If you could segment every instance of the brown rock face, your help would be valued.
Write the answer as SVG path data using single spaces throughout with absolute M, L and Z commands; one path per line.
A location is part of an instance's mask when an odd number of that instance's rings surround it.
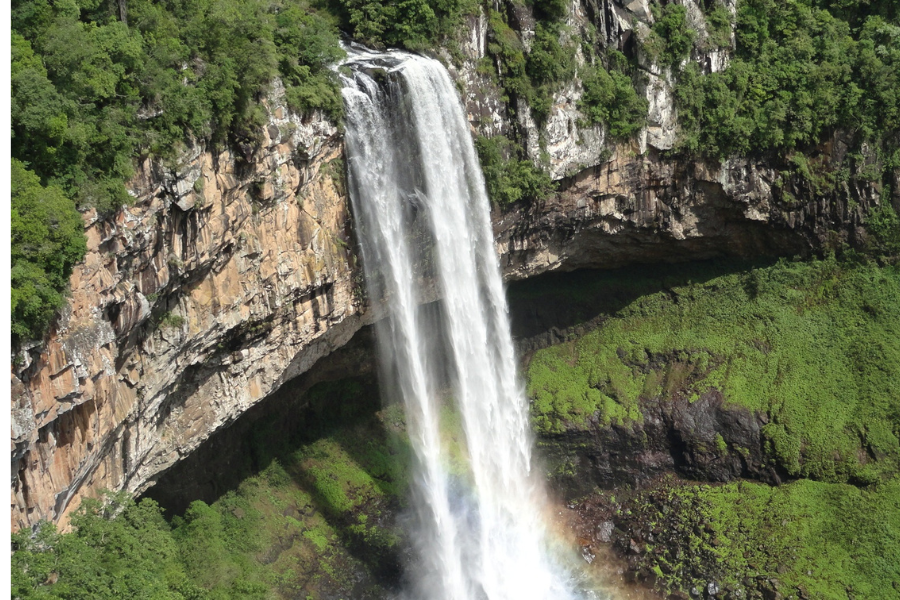
M 196 146 L 183 150 L 180 161 L 145 160 L 131 186 L 136 202 L 105 222 L 86 214 L 89 253 L 72 275 L 70 301 L 45 344 L 20 352 L 12 369 L 12 527 L 19 530 L 46 518 L 64 523 L 83 498 L 105 488 L 139 493 L 211 435 L 344 343 L 377 312 L 364 306 L 361 274 L 351 238 L 350 212 L 336 164 L 321 168 L 344 153 L 340 131 L 318 114 L 304 120 L 286 109 L 283 90 L 276 81 L 267 101 L 269 120 L 255 146 L 243 145 L 239 153 Z M 863 244 L 865 213 L 880 202 L 880 186 L 852 176 L 842 186 L 821 193 L 781 165 L 739 159 L 716 164 L 660 157 L 676 130 L 670 94 L 652 91 L 650 123 L 633 146 L 607 146 L 602 126 L 580 131 L 579 81 L 559 92 L 541 131 L 521 105 L 512 123 L 493 79 L 476 69 L 487 47 L 487 22 L 483 15 L 473 19 L 462 65 L 451 71 L 460 83 L 473 129 L 487 135 L 520 130 L 530 154 L 538 157 L 540 140 L 546 140 L 552 172 L 561 179 L 561 194 L 543 203 L 494 212 L 497 247 L 507 279 L 521 279 L 547 271 L 709 258 L 805 254 L 841 244 Z M 576 2 L 569 22 L 574 31 L 596 20 L 610 45 L 627 50 L 641 3 L 590 2 Z M 848 150 L 839 136 L 823 147 L 810 168 L 837 169 Z M 524 40 L 533 34 L 527 14 L 516 15 Z M 722 65 L 728 56 L 697 56 L 704 65 Z
M 283 91 L 276 85 L 269 99 L 270 121 L 250 158 L 200 147 L 190 148 L 179 165 L 146 160 L 132 184 L 136 203 L 106 222 L 86 218 L 89 252 L 72 276 L 70 303 L 45 347 L 22 354 L 13 374 L 12 483 L 12 525 L 15 530 L 43 519 L 64 520 L 83 498 L 104 488 L 140 492 L 160 473 L 197 447 L 209 435 L 349 339 L 364 320 L 357 287 L 356 257 L 351 253 L 349 209 L 331 177 L 317 174 L 324 164 L 342 155 L 341 136 L 335 127 L 318 116 L 303 122 L 283 106 Z
M 819 194 L 811 185 L 759 160 L 733 159 L 719 164 L 660 158 L 652 149 L 643 155 L 619 145 L 609 161 L 587 169 L 561 182 L 562 193 L 539 205 L 519 207 L 495 219 L 495 233 L 504 268 L 510 278 L 521 279 L 546 271 L 585 268 L 615 268 L 636 263 L 674 262 L 725 257 L 745 258 L 807 254 L 846 244 L 856 247 L 865 243 L 865 232 L 862 225 L 866 212 L 880 203 L 880 185 L 855 178 L 842 188 Z M 833 142 L 823 147 L 825 163 L 839 162 L 836 149 L 841 144 Z

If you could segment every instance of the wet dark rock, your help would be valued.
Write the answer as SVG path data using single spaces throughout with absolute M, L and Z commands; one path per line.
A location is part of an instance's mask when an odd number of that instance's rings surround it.
M 598 528 L 598 536 L 599 540 L 605 543 L 610 543 L 614 529 L 614 523 L 611 521 L 604 521 Z
M 716 482 L 727 482 L 737 478 L 748 478 L 776 484 L 781 481 L 773 469 L 764 466 L 764 451 L 761 434 L 762 422 L 758 415 L 742 407 L 724 405 L 721 391 L 710 389 L 693 402 L 684 395 L 640 401 L 644 420 L 626 426 L 614 425 L 604 426 L 594 423 L 588 431 L 571 430 L 562 434 L 543 438 L 541 446 L 550 464 L 571 464 L 578 475 L 557 475 L 557 484 L 571 497 L 583 496 L 598 486 L 602 489 L 611 489 L 618 486 L 642 484 L 661 474 L 674 471 L 688 478 Z M 719 447 L 722 441 L 728 447 L 724 452 Z

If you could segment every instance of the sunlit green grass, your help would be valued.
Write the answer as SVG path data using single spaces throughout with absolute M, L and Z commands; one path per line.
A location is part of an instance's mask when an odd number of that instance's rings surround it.
M 900 479 L 894 478 L 864 490 L 851 485 L 800 480 L 776 487 L 750 482 L 737 482 L 719 486 L 674 484 L 643 493 L 626 503 L 627 518 L 662 531 L 658 544 L 649 543 L 639 561 L 659 577 L 659 587 L 687 591 L 692 587 L 705 588 L 708 581 L 716 581 L 721 587 L 755 585 L 756 581 L 776 580 L 783 597 L 804 591 L 807 598 L 844 600 L 849 597 L 883 600 L 897 597 L 900 580 Z
M 594 330 L 579 339 L 536 352 L 526 374 L 536 430 L 546 435 L 587 428 L 592 414 L 603 424 L 625 424 L 640 419 L 639 399 L 685 395 L 689 400 L 712 388 L 722 391 L 726 402 L 769 415 L 763 434 L 771 455 L 789 474 L 831 481 L 876 481 L 880 472 L 896 470 L 900 454 L 900 268 L 846 263 L 830 259 L 812 262 L 781 262 L 775 265 L 715 276 L 698 283 L 675 285 L 664 290 L 635 297 Z

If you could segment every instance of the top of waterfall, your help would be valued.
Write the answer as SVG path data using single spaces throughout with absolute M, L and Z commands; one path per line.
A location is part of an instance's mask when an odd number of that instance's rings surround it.
M 340 41 L 340 45 L 347 55 L 338 65 L 339 67 L 350 64 L 355 64 L 392 71 L 401 67 L 403 63 L 410 59 L 419 57 L 419 55 L 398 49 L 376 50 L 355 42 Z

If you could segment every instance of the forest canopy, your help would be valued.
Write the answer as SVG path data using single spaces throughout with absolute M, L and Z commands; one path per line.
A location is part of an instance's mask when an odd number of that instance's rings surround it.
M 819 1 L 743 0 L 738 3 L 735 27 L 736 54 L 723 72 L 703 74 L 693 61 L 677 68 L 676 98 L 681 129 L 680 149 L 685 152 L 716 157 L 808 149 L 839 128 L 862 140 L 876 141 L 882 148 L 889 165 L 900 166 L 896 140 L 900 126 L 900 24 L 886 3 Z M 667 58 L 676 61 L 679 54 L 671 48 L 682 48 L 687 25 L 672 12 L 664 28 L 653 27 Z
M 421 52 L 442 45 L 456 58 L 464 18 L 480 9 L 475 0 L 13 0 L 11 14 L 11 133 L 19 215 L 13 221 L 13 335 L 16 340 L 41 336 L 61 302 L 71 267 L 79 261 L 80 235 L 71 226 L 79 211 L 94 207 L 102 219 L 132 200 L 125 189 L 138 158 L 175 156 L 193 139 L 217 146 L 254 144 L 267 117 L 260 102 L 275 76 L 284 81 L 287 105 L 301 113 L 319 110 L 340 123 L 343 109 L 337 77 L 331 66 L 345 54 L 338 43 L 342 34 L 376 47 L 395 46 Z M 488 20 L 487 55 L 476 67 L 499 87 L 509 117 L 527 109 L 538 124 L 547 121 L 556 93 L 576 77 L 585 89 L 577 104 L 587 124 L 604 124 L 611 140 L 629 140 L 646 125 L 648 104 L 641 90 L 646 76 L 637 55 L 644 55 L 672 72 L 680 132 L 674 152 L 686 157 L 721 158 L 738 155 L 770 156 L 804 166 L 804 156 L 839 130 L 850 142 L 849 160 L 860 162 L 863 143 L 875 149 L 879 167 L 868 176 L 890 188 L 892 171 L 900 167 L 900 24 L 896 2 L 889 0 L 739 0 L 735 15 L 718 0 L 701 3 L 706 34 L 693 29 L 685 6 L 671 1 L 651 1 L 653 21 L 642 43 L 625 54 L 607 45 L 589 25 L 580 32 L 567 23 L 568 5 L 560 0 L 531 0 L 485 7 Z M 533 156 L 526 156 L 522 139 L 510 138 L 477 141 L 491 198 L 499 205 L 544 199 L 555 188 Z M 697 53 L 732 46 L 736 47 L 726 69 L 707 73 L 695 61 Z M 529 7 L 535 19 L 533 41 L 526 45 L 514 14 Z M 40 226 L 51 234 L 41 248 L 16 241 L 32 239 L 43 213 L 59 217 Z M 68 249 L 50 261 L 52 243 Z M 573 59 L 580 49 L 584 65 Z
M 108 2 L 98 0 L 15 0 L 12 9 L 12 155 L 38 175 L 42 183 L 60 186 L 81 207 L 94 206 L 103 214 L 129 201 L 124 184 L 131 175 L 136 156 L 166 155 L 181 147 L 188 136 L 217 142 L 252 140 L 266 117 L 257 100 L 275 76 L 282 76 L 292 108 L 302 111 L 320 109 L 339 120 L 343 107 L 330 64 L 342 56 L 335 19 L 300 0 L 201 0 L 129 0 L 126 24 Z
M 321 110 L 339 122 L 343 108 L 332 64 L 342 56 L 336 19 L 301 0 L 128 0 L 126 22 L 114 3 L 97 0 L 14 0 L 12 5 L 11 94 L 13 211 L 12 222 L 12 329 L 14 343 L 40 337 L 62 303 L 72 267 L 83 257 L 85 246 L 78 209 L 96 208 L 102 218 L 131 201 L 125 187 L 137 158 L 150 155 L 170 158 L 192 138 L 217 145 L 253 142 L 266 118 L 259 100 L 274 77 L 281 76 L 290 108 L 302 112 Z

